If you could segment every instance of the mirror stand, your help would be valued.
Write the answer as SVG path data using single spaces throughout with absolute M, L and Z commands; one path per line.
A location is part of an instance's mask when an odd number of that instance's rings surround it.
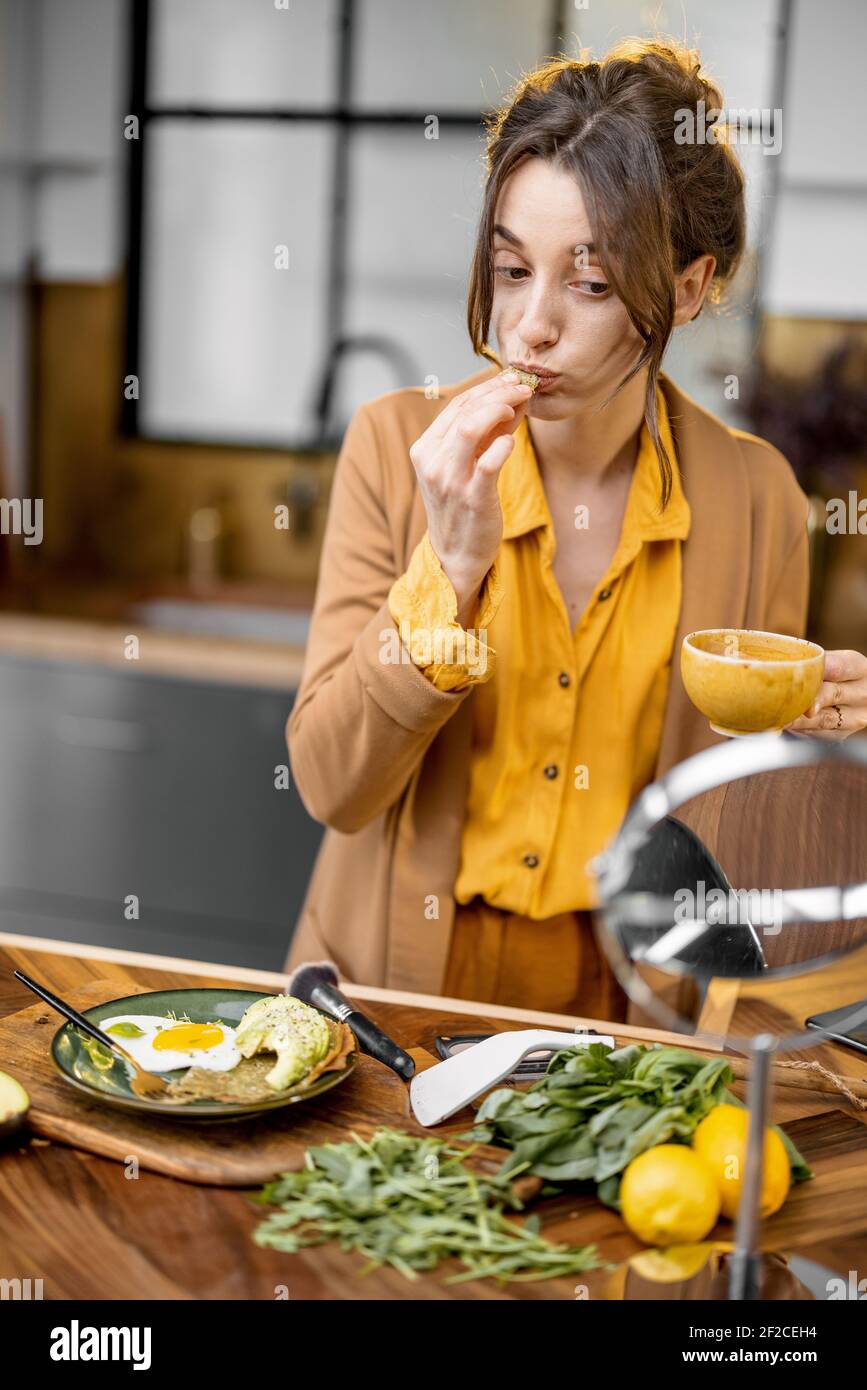
M 751 1065 L 747 1094 L 749 1121 L 744 1177 L 735 1230 L 735 1248 L 730 1263 L 729 1298 L 736 1301 L 757 1299 L 761 1295 L 763 1258 L 760 1248 L 761 1216 L 761 1198 L 764 1175 L 764 1137 L 768 1126 L 770 1105 L 770 1072 L 776 1041 L 770 1034 L 762 1034 L 753 1038 L 750 1056 Z

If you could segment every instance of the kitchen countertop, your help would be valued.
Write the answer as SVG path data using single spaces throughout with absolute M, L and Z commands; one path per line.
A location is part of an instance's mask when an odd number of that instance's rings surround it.
M 199 681 L 222 681 L 230 684 L 293 690 L 299 686 L 305 650 L 269 642 L 189 635 L 145 628 L 130 622 L 123 624 L 16 613 L 0 612 L 0 652 L 51 661 L 71 661 L 119 668 L 130 674 L 165 675 Z M 132 633 L 139 638 L 139 657 L 131 660 L 126 653 L 126 640 Z
M 204 1299 L 274 1300 L 276 1288 L 287 1287 L 291 1299 L 574 1299 L 573 1279 L 498 1287 L 490 1280 L 445 1287 L 436 1271 L 412 1284 L 391 1268 L 360 1278 L 360 1257 L 327 1245 L 292 1256 L 257 1247 L 250 1236 L 261 1216 L 242 1191 L 195 1185 L 143 1171 L 135 1182 L 127 1181 L 122 1164 L 39 1139 L 0 1154 L 0 1277 L 43 1278 L 46 1299 Z M 61 995 L 95 979 L 116 979 L 119 995 L 132 983 L 154 988 L 227 983 L 278 991 L 286 985 L 281 974 L 0 934 L 0 1017 L 30 1006 L 34 997 L 10 975 L 14 967 L 26 971 Z M 577 1019 L 348 984 L 345 989 L 404 1046 L 433 1050 L 436 1033 L 542 1024 L 575 1028 Z M 862 1222 L 831 1238 L 809 1210 L 805 1193 L 798 1221 L 787 1224 L 798 1253 L 843 1275 L 867 1267 L 867 1207 Z M 611 1214 L 595 1203 L 588 1211 L 581 1241 L 594 1241 L 604 1229 L 599 1251 L 605 1260 L 622 1260 L 640 1248 L 624 1227 L 611 1234 Z M 835 1098 L 809 1091 L 777 1088 L 774 1099 L 775 1121 L 824 1113 L 838 1105 Z M 843 1049 L 826 1047 L 822 1060 L 851 1076 L 867 1076 L 867 1060 Z M 623 1040 L 634 1037 L 690 1045 L 690 1040 L 652 1030 L 588 1021 Z M 404 1083 L 388 1072 L 383 1079 L 395 1088 L 396 1103 L 409 1115 Z M 815 1008 L 830 1006 L 827 998 L 814 998 Z M 358 1065 L 378 1066 L 363 1057 Z

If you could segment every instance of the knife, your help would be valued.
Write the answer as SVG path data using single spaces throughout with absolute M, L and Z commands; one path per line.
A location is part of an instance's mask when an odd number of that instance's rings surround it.
M 437 1124 L 454 1114 L 510 1074 L 521 1059 L 531 1052 L 543 1048 L 551 1050 L 601 1043 L 613 1048 L 617 1044 L 612 1036 L 581 1033 L 555 1032 L 542 1029 L 530 1029 L 504 1032 L 488 1038 L 413 1077 L 410 1087 L 411 1108 L 418 1122 L 427 1127 Z

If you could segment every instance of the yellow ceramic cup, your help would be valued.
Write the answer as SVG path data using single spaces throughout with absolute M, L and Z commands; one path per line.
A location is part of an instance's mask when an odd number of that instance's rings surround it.
M 823 680 L 825 654 L 823 648 L 809 641 L 775 633 L 736 629 L 711 629 L 691 633 L 684 638 L 681 651 L 681 674 L 689 699 L 707 717 L 714 731 L 733 737 L 762 732 L 778 732 L 806 712 L 817 695 Z

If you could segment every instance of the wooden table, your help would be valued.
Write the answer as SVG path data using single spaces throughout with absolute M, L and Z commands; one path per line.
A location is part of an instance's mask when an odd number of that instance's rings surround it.
M 244 1191 L 194 1185 L 142 1171 L 135 1182 L 127 1180 L 122 1164 L 42 1140 L 0 1153 L 0 1277 L 43 1279 L 46 1299 L 274 1299 L 285 1289 L 291 1299 L 573 1299 L 573 1279 L 498 1288 L 490 1280 L 445 1287 L 436 1272 L 412 1284 L 390 1269 L 360 1279 L 358 1257 L 327 1246 L 293 1256 L 256 1247 L 250 1235 L 263 1214 L 251 1205 Z M 133 983 L 158 988 L 227 983 L 278 991 L 286 985 L 283 975 L 46 941 L 0 934 L 0 1017 L 30 1006 L 33 996 L 9 974 L 18 967 L 62 995 L 95 979 L 116 980 L 119 996 Z M 574 1028 L 576 1019 L 357 986 L 347 990 L 402 1046 L 433 1049 L 436 1033 L 545 1024 Z M 840 1274 L 867 1269 L 867 1201 L 863 1221 L 833 1240 L 822 1236 L 821 1211 L 800 1218 L 797 1251 Z M 619 1222 L 613 1232 L 610 1212 L 592 1202 L 581 1228 L 581 1243 L 599 1240 L 602 1258 L 619 1262 L 640 1248 Z M 776 1090 L 774 1116 L 777 1121 L 826 1112 L 838 1103 L 811 1091 Z M 593 1025 L 618 1037 L 690 1043 L 682 1037 L 598 1021 Z M 854 1053 L 825 1048 L 826 1062 L 849 1075 L 867 1076 L 867 1068 Z M 384 1084 L 402 1090 L 400 1079 L 381 1068 Z

